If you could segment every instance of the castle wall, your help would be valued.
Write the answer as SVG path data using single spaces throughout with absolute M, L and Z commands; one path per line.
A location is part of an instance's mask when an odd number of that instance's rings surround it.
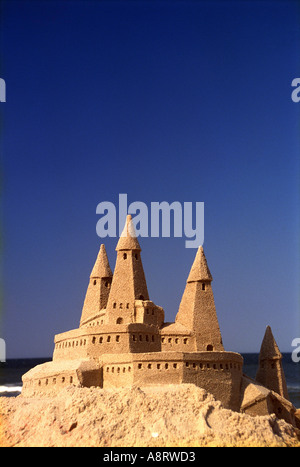
M 180 354 L 174 354 L 158 352 L 159 353 L 146 353 L 126 355 L 119 355 L 115 356 L 109 355 L 105 355 L 103 359 L 103 388 L 126 386 L 134 384 L 140 385 L 159 384 L 179 384 L 181 380 L 182 370 L 182 361 L 180 361 Z
M 161 348 L 163 352 L 196 352 L 196 341 L 195 336 L 190 334 L 181 335 L 165 333 L 161 333 Z
M 54 344 L 53 361 L 60 360 L 74 360 L 88 357 L 87 356 L 87 345 L 89 337 L 89 333 L 88 328 L 81 328 L 73 330 L 67 332 L 56 335 L 54 339 Z
M 83 322 L 81 322 L 80 327 L 89 327 L 102 325 L 104 324 L 106 311 L 105 308 L 98 313 L 96 314 L 91 318 L 90 318 Z
M 154 326 L 135 323 L 128 325 L 112 325 L 110 326 L 104 325 L 88 327 L 84 327 L 64 333 L 55 336 L 55 347 L 53 356 L 53 360 L 69 360 L 81 358 L 86 358 L 101 359 L 103 354 L 111 354 L 132 352 L 136 353 L 147 352 L 159 352 L 161 349 L 161 342 L 158 328 Z
M 234 410 L 239 410 L 240 404 L 240 389 L 242 373 L 243 358 L 238 354 L 231 352 L 206 352 L 196 353 L 166 352 L 160 352 L 156 353 L 149 353 L 125 355 L 107 355 L 103 356 L 103 386 L 104 388 L 125 386 L 135 384 L 143 386 L 148 385 L 192 383 L 206 390 L 211 393 L 219 400 L 223 403 L 224 407 Z
M 213 394 L 216 399 L 220 400 L 225 408 L 238 411 L 240 407 L 240 390 L 242 374 L 243 359 L 241 355 L 233 352 L 199 352 L 184 355 L 183 376 L 182 382 L 195 384 L 197 386 L 205 389 L 209 392 Z
M 39 365 L 28 371 L 22 378 L 23 384 L 22 391 L 22 395 L 28 397 L 40 394 L 54 395 L 62 389 L 71 385 L 88 387 L 95 386 L 103 387 L 102 367 L 93 361 L 80 359 L 80 360 L 49 362 Z

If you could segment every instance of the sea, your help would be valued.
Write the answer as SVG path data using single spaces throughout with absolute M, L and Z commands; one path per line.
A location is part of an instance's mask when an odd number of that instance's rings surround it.
M 52 360 L 49 358 L 32 358 L 28 359 L 9 359 L 5 362 L 0 362 L 0 397 L 15 397 L 21 394 L 22 388 L 22 375 L 35 366 Z M 291 353 L 283 353 L 282 356 L 283 357 L 282 362 L 286 380 L 290 400 L 296 408 L 300 408 L 300 363 L 294 363 L 291 357 Z M 243 373 L 252 378 L 255 378 L 258 365 L 259 353 L 246 353 L 242 354 L 244 361 Z

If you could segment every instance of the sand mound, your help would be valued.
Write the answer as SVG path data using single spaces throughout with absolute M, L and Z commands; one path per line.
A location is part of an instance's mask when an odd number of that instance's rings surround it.
M 220 446 L 300 446 L 296 433 L 292 426 L 274 416 L 252 417 L 225 409 L 207 392 L 193 385 L 168 386 L 139 388 L 126 388 L 107 390 L 96 388 L 80 388 L 70 387 L 63 390 L 55 398 L 26 398 L 22 396 L 15 398 L 0 398 L 0 446 L 54 446 L 58 447 L 77 446 L 125 447 Z

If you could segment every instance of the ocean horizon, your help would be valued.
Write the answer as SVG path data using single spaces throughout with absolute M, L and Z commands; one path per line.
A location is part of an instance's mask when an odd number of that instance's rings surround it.
M 22 375 L 35 366 L 52 360 L 51 356 L 47 358 L 27 358 L 9 359 L 5 362 L 0 363 L 0 397 L 17 397 L 22 392 Z M 298 409 L 300 408 L 300 362 L 298 363 L 292 362 L 291 353 L 282 353 L 282 362 L 284 371 L 290 400 L 294 406 Z M 258 363 L 259 353 L 241 353 L 244 359 L 243 373 L 254 379 L 257 371 Z

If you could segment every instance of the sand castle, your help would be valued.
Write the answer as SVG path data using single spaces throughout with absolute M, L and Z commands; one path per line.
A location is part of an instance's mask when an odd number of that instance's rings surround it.
M 266 332 L 261 348 L 258 373 L 255 381 L 243 374 L 243 357 L 238 353 L 224 350 L 211 284 L 213 279 L 207 264 L 203 248 L 199 247 L 188 277 L 177 315 L 174 323 L 164 323 L 164 309 L 150 301 L 141 258 L 141 249 L 135 233 L 131 216 L 127 216 L 126 225 L 116 247 L 117 255 L 115 268 L 112 274 L 104 245 L 102 245 L 92 271 L 82 311 L 79 328 L 56 335 L 54 341 L 55 346 L 52 361 L 36 366 L 23 376 L 22 396 L 55 394 L 68 385 L 105 388 L 129 386 L 165 385 L 191 383 L 208 391 L 227 408 L 255 416 L 274 413 L 296 427 L 295 408 L 289 401 L 281 360 L 282 358 L 269 326 Z

